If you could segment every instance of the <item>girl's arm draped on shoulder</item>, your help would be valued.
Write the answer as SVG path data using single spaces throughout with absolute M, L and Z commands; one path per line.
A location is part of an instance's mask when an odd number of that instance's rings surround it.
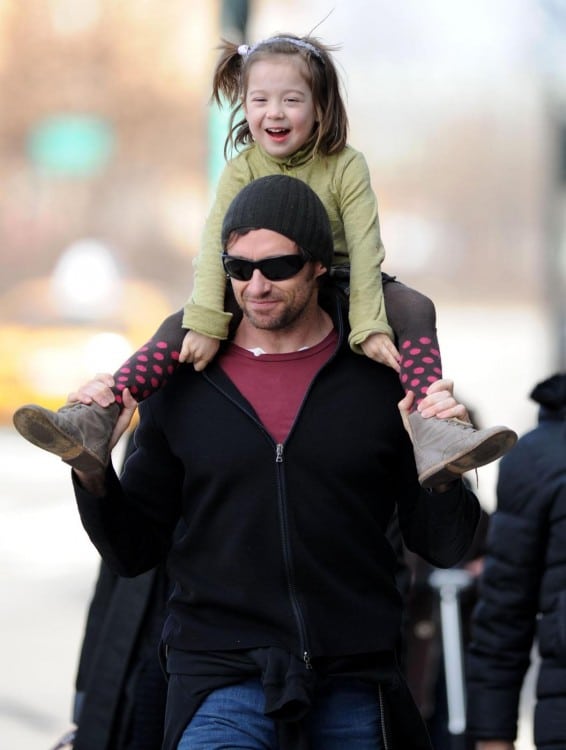
M 371 333 L 384 333 L 393 339 L 393 333 L 387 321 L 383 296 L 381 273 L 381 267 L 385 254 L 380 235 L 377 201 L 372 188 L 368 165 L 363 155 L 351 149 L 353 156 L 346 164 L 342 174 L 340 188 L 340 204 L 350 262 L 350 283 L 349 316 L 351 328 L 350 343 L 353 349 L 361 353 L 360 345 Z
M 179 362 L 192 363 L 196 371 L 202 371 L 212 360 L 215 356 L 221 343 L 218 339 L 199 333 L 194 330 L 189 330 L 184 337 L 179 358 Z
M 184 308 L 183 327 L 216 339 L 226 339 L 231 315 L 224 310 L 224 300 L 226 280 L 221 261 L 221 230 L 223 219 L 232 200 L 237 194 L 252 178 L 247 169 L 245 161 L 237 157 L 226 165 L 219 182 L 215 201 L 206 222 L 199 254 L 193 263 L 194 274 L 193 291 Z

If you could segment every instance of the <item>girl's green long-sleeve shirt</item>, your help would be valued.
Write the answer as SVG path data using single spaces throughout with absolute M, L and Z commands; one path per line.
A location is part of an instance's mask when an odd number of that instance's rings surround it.
M 254 143 L 227 163 L 220 179 L 215 202 L 206 222 L 201 250 L 194 264 L 195 275 L 193 292 L 184 309 L 183 327 L 219 339 L 226 339 L 231 315 L 224 311 L 224 302 L 226 278 L 221 261 L 221 230 L 223 219 L 232 200 L 242 188 L 254 179 L 273 174 L 283 174 L 303 180 L 316 192 L 327 210 L 332 228 L 334 244 L 334 265 L 350 263 L 349 317 L 351 329 L 349 343 L 355 351 L 361 352 L 360 345 L 370 334 L 379 332 L 394 337 L 385 313 L 380 268 L 385 255 L 380 236 L 377 203 L 371 184 L 367 162 L 361 153 L 348 146 L 336 155 L 313 158 L 310 151 L 300 151 L 284 159 L 271 157 Z

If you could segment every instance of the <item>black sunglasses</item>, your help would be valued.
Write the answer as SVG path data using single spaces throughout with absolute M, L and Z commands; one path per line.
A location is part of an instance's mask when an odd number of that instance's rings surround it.
M 258 269 L 267 280 L 274 281 L 279 281 L 288 279 L 294 276 L 304 267 L 308 259 L 301 254 L 295 255 L 282 255 L 258 261 L 253 261 L 235 256 L 231 256 L 226 253 L 222 253 L 222 259 L 223 267 L 228 276 L 239 281 L 249 281 L 252 277 L 254 270 Z

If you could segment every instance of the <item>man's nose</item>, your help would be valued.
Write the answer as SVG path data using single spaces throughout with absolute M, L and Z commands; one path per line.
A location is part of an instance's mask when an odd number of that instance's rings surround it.
M 252 288 L 251 289 L 257 293 L 262 293 L 271 286 L 271 281 L 262 274 L 260 269 L 256 268 L 253 272 L 252 276 L 248 284 L 248 289 Z

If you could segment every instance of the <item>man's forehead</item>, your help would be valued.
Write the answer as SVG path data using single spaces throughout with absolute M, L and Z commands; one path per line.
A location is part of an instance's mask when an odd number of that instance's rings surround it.
M 233 232 L 227 244 L 227 248 L 230 252 L 240 254 L 241 251 L 265 252 L 272 254 L 275 249 L 280 254 L 295 254 L 299 252 L 299 248 L 295 242 L 284 235 L 269 229 L 259 229 L 253 228 L 242 234 Z

